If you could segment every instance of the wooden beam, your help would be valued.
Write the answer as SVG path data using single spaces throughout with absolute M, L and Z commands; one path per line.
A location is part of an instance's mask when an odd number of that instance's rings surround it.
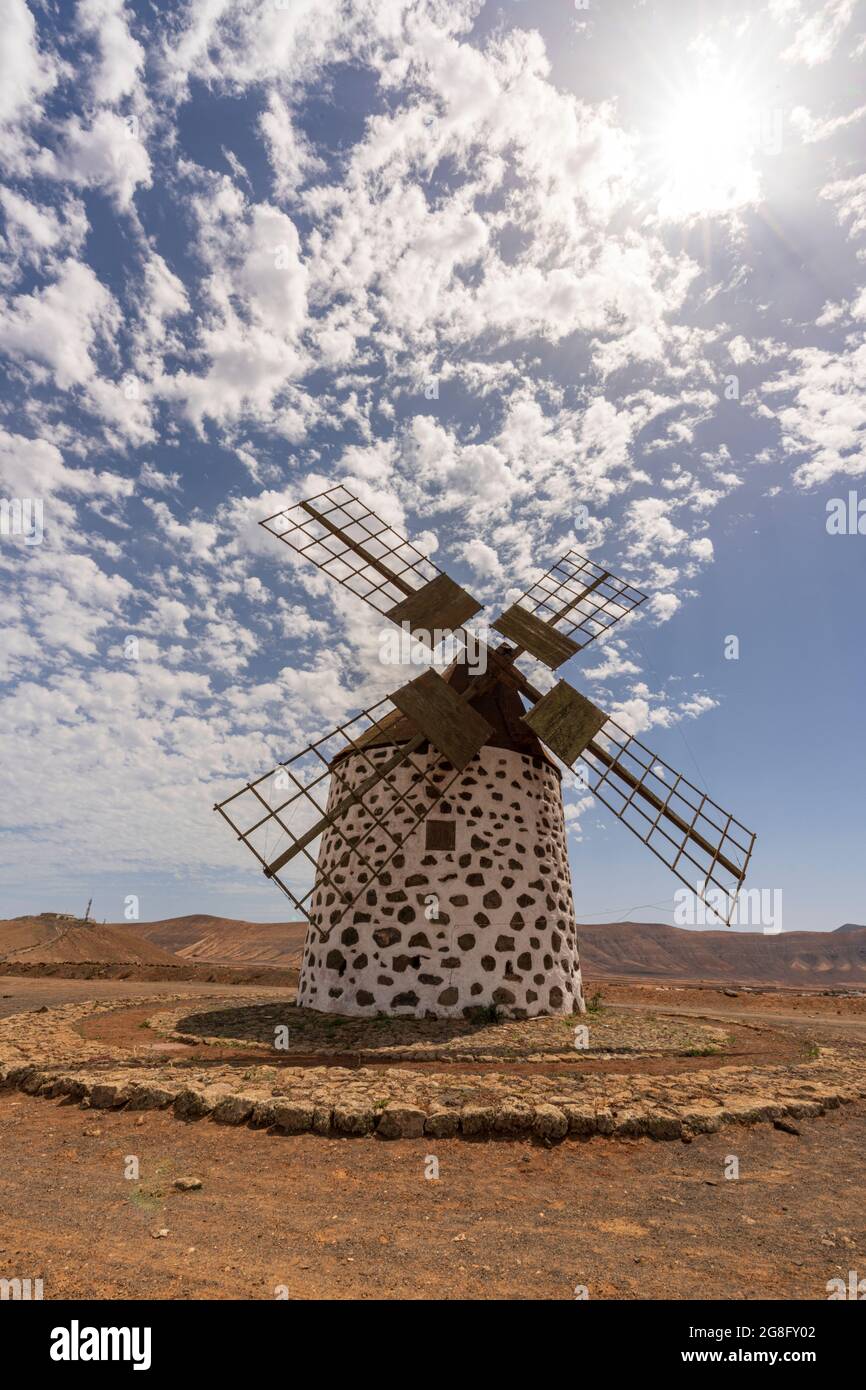
M 410 756 L 425 740 L 423 735 L 419 734 L 398 750 L 392 758 L 378 768 L 345 796 L 331 812 L 327 813 L 289 847 L 286 851 L 264 868 L 264 872 L 267 877 L 272 877 L 308 845 L 314 841 L 338 816 L 344 813 L 355 803 L 361 803 L 363 793 L 371 789 L 391 771 Z
M 393 572 L 380 560 L 351 538 L 325 516 L 319 513 L 306 502 L 300 502 L 298 506 L 322 525 L 332 534 L 339 538 L 346 546 L 406 595 L 411 595 L 416 591 L 404 580 Z
M 573 608 L 603 583 L 607 579 L 611 577 L 610 572 L 604 571 L 579 594 L 571 600 L 557 613 L 549 620 L 552 623 L 557 622 L 567 615 Z
M 684 819 L 671 809 L 669 805 L 656 795 L 628 770 L 624 767 L 595 741 L 591 741 L 586 748 L 640 795 L 699 846 L 714 862 L 719 864 L 739 882 L 743 881 L 744 875 L 740 868 L 722 854 Z

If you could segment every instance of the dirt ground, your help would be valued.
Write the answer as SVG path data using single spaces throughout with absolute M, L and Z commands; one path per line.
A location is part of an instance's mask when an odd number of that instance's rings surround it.
M 0 1273 L 44 1279 L 45 1298 L 218 1299 L 304 1299 L 573 1299 L 579 1285 L 594 1299 L 825 1299 L 828 1279 L 866 1268 L 866 1225 L 861 1175 L 866 1133 L 866 1105 L 854 1106 L 799 1124 L 799 1137 L 764 1126 L 702 1137 L 689 1144 L 595 1139 L 548 1149 L 525 1142 L 326 1140 L 316 1136 L 278 1137 L 204 1123 L 181 1123 L 164 1113 L 95 1113 L 7 1092 L 0 1099 Z M 183 1176 L 200 1178 L 202 1190 L 177 1192 L 171 1184 Z M 123 1177 L 129 1155 L 139 1159 L 140 1182 Z M 724 1177 L 731 1154 L 739 1159 L 739 1179 Z M 439 1179 L 427 1179 L 431 1156 L 439 1162 Z
M 763 1124 L 696 1136 L 690 1143 L 596 1138 L 548 1147 L 532 1141 L 288 1137 L 203 1122 L 183 1122 L 165 1111 L 95 1111 L 6 1090 L 0 1093 L 0 1277 L 43 1278 L 45 1299 L 574 1299 L 584 1287 L 590 1299 L 827 1299 L 827 1280 L 866 1270 L 866 1209 L 861 1176 L 866 1137 L 866 1102 L 797 1122 L 798 1135 Z M 769 1015 L 797 1048 L 805 1036 L 846 1036 L 846 1046 L 862 1047 L 863 1001 L 814 996 L 727 995 L 717 991 L 602 985 L 605 1005 L 735 1020 L 744 1028 Z M 6 1013 L 88 997 L 116 998 L 120 1007 L 142 990 L 132 982 L 0 978 L 0 1011 Z M 127 1032 L 138 1016 L 127 1011 L 100 1016 L 94 1027 Z M 225 998 L 225 985 L 185 986 L 201 998 Z M 200 1190 L 180 1191 L 173 1183 L 187 1176 L 201 1180 Z M 728 1179 L 732 1157 L 739 1163 L 739 1177 Z

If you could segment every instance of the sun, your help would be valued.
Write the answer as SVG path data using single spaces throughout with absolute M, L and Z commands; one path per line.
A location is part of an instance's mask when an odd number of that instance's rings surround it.
M 760 175 L 754 160 L 760 132 L 754 108 L 737 78 L 716 73 L 698 78 L 672 96 L 670 107 L 652 134 L 649 142 L 653 176 L 659 191 L 658 213 L 667 220 L 682 221 L 729 214 L 758 200 L 760 193 Z

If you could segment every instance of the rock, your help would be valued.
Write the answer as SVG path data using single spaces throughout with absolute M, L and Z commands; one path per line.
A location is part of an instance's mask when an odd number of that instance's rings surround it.
M 478 1136 L 486 1134 L 493 1128 L 495 1121 L 495 1110 L 489 1106 L 468 1104 L 463 1106 L 460 1117 L 460 1127 L 464 1136 Z
M 375 1123 L 375 1115 L 372 1107 L 365 1104 L 354 1102 L 349 1102 L 336 1105 L 333 1111 L 333 1121 L 334 1127 L 338 1132 L 355 1135 L 364 1135 L 372 1133 Z
M 751 1124 L 780 1118 L 784 1112 L 782 1106 L 771 1101 L 765 1097 L 752 1098 L 744 1096 L 726 1098 L 723 1104 L 722 1119 L 729 1123 Z
M 627 1109 L 617 1115 L 613 1133 L 616 1138 L 633 1138 L 640 1137 L 646 1133 L 646 1118 L 641 1112 Z
M 818 1101 L 797 1099 L 786 1102 L 786 1109 L 788 1116 L 795 1119 L 802 1118 L 815 1118 L 824 1112 L 825 1106 Z
M 715 1133 L 720 1129 L 723 1115 L 721 1108 L 712 1109 L 697 1107 L 683 1110 L 681 1117 L 682 1124 L 688 1128 L 692 1133 Z
M 87 1128 L 82 1131 L 84 1137 L 96 1138 L 102 1136 L 102 1130 L 99 1128 Z
M 722 991 L 725 996 L 734 998 L 739 997 L 739 992 L 728 988 L 726 988 Z
M 36 1069 L 32 1064 L 13 1067 L 6 1073 L 6 1084 L 23 1090 L 23 1083 L 28 1077 L 36 1073 Z
M 186 1087 L 175 1098 L 173 1109 L 175 1114 L 181 1118 L 192 1119 L 202 1118 L 211 1112 L 212 1104 L 203 1093 Z
M 91 1108 L 104 1109 L 116 1109 L 126 1104 L 129 1097 L 129 1092 L 127 1088 L 109 1083 L 98 1083 L 91 1087 L 89 1099 Z
M 569 1134 L 575 1135 L 579 1137 L 586 1137 L 597 1133 L 597 1117 L 595 1111 L 584 1108 L 574 1104 L 566 1103 L 561 1107 L 568 1121 L 569 1129 Z
M 526 1102 L 518 1100 L 506 1100 L 500 1107 L 495 1117 L 494 1128 L 498 1132 L 510 1135 L 526 1134 L 532 1130 L 535 1117 L 534 1108 Z
M 45 1084 L 52 1079 L 45 1073 L 33 1069 L 28 1073 L 19 1087 L 24 1093 L 32 1095 L 36 1095 Z
M 255 1128 L 268 1128 L 274 1124 L 275 1116 L 275 1107 L 273 1102 L 269 1101 L 259 1101 L 254 1104 L 250 1120 L 251 1126 Z
M 229 1096 L 219 1101 L 213 1110 L 212 1117 L 216 1122 L 231 1125 L 240 1125 L 245 1123 L 251 1115 L 253 1110 L 253 1102 L 247 1098 L 240 1096 Z
M 196 1177 L 183 1177 L 175 1180 L 173 1184 L 174 1188 L 180 1191 L 192 1191 L 202 1189 L 203 1185 L 202 1180 Z
M 157 1230 L 152 1231 L 151 1234 L 154 1239 L 160 1239 L 168 1237 L 170 1231 L 166 1228 L 162 1228 Z
M 561 1109 L 549 1104 L 542 1104 L 535 1107 L 535 1112 L 533 1128 L 534 1132 L 539 1138 L 551 1141 L 559 1140 L 567 1134 L 569 1126 L 568 1119 Z
M 452 1138 L 458 1133 L 460 1121 L 459 1115 L 455 1110 L 441 1109 L 435 1109 L 425 1117 L 424 1133 L 435 1138 Z
M 314 1105 L 310 1102 L 284 1100 L 274 1102 L 274 1125 L 282 1132 L 286 1134 L 298 1134 L 307 1132 L 311 1129 L 314 1113 Z
M 128 1110 L 141 1110 L 162 1109 L 173 1103 L 174 1093 L 159 1086 L 144 1084 L 135 1084 L 131 1087 L 127 1106 Z
M 376 1130 L 377 1135 L 384 1139 L 407 1138 L 418 1138 L 424 1133 L 425 1112 L 419 1108 L 397 1102 L 390 1102 L 381 1113 Z
M 312 1129 L 314 1133 L 321 1135 L 325 1135 L 331 1132 L 332 1124 L 333 1110 L 331 1106 L 326 1106 L 319 1104 L 314 1109 L 312 1124 Z
M 682 1137 L 682 1120 L 679 1116 L 660 1112 L 651 1112 L 646 1116 L 645 1131 L 651 1138 L 658 1140 L 672 1140 Z
M 609 1135 L 613 1134 L 615 1127 L 615 1121 L 612 1113 L 609 1109 L 604 1108 L 596 1110 L 596 1124 L 597 1132 L 602 1135 Z
M 801 1132 L 797 1126 L 787 1119 L 782 1118 L 780 1119 L 774 1119 L 773 1124 L 774 1128 L 781 1131 L 792 1135 L 799 1136 Z

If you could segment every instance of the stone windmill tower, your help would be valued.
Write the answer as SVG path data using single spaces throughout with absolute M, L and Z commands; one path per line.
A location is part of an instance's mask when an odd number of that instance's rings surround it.
M 574 551 L 567 554 L 492 624 L 496 637 L 473 644 L 464 626 L 482 606 L 343 486 L 267 518 L 263 525 L 419 642 L 433 649 L 449 634 L 463 638 L 464 652 L 441 676 L 432 668 L 233 794 L 216 808 L 309 922 L 297 1002 L 317 1010 L 356 1015 L 469 1016 L 482 1009 L 513 1017 L 584 1011 L 561 786 L 563 764 L 687 884 L 730 920 L 756 837 L 562 679 L 543 695 L 516 665 L 525 654 L 554 670 L 640 604 L 646 595 Z M 291 877 L 307 861 L 303 880 Z

